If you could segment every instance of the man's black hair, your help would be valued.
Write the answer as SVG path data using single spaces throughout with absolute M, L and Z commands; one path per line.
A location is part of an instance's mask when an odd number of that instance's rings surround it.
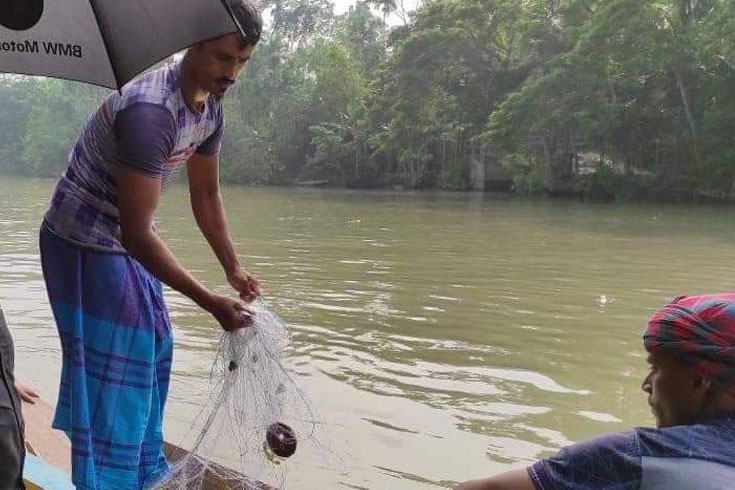
M 263 27 L 263 22 L 261 14 L 251 0 L 223 0 L 238 28 L 238 34 L 243 45 L 255 45 L 260 41 Z

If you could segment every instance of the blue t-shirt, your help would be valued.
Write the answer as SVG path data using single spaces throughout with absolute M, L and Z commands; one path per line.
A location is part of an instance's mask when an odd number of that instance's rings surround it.
M 657 429 L 638 428 L 628 432 L 614 433 L 564 448 L 554 457 L 540 461 L 527 469 L 536 490 L 735 490 L 735 413 L 712 418 L 697 424 Z

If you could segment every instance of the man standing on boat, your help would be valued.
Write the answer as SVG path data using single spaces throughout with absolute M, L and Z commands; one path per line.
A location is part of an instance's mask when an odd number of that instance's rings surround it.
M 246 304 L 259 294 L 259 283 L 240 265 L 229 234 L 218 183 L 219 150 L 223 131 L 222 96 L 235 82 L 260 39 L 263 19 L 249 0 L 226 0 L 240 30 L 190 47 L 182 60 L 141 76 L 124 87 L 120 93 L 113 93 L 88 120 L 70 154 L 68 167 L 56 187 L 41 230 L 40 241 L 43 273 L 62 344 L 63 364 L 54 427 L 67 432 L 72 444 L 72 480 L 79 490 L 135 490 L 151 486 L 168 471 L 163 452 L 162 422 L 172 360 L 172 331 L 162 292 L 162 282 L 192 299 L 215 318 L 226 331 L 248 326 L 250 312 Z M 162 192 L 186 164 L 192 208 L 198 225 L 222 265 L 227 279 L 241 298 L 237 299 L 212 293 L 183 268 L 155 231 L 153 219 Z
M 735 488 L 735 346 L 735 293 L 676 298 L 652 317 L 643 338 L 648 355 L 649 371 L 642 384 L 659 428 L 642 428 L 606 435 L 562 449 L 557 455 L 537 462 L 528 468 L 513 471 L 483 480 L 470 481 L 459 486 L 457 490 L 725 490 Z

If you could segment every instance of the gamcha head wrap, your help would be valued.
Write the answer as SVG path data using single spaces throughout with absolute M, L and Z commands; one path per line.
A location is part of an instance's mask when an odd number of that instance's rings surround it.
M 643 336 L 645 349 L 650 352 L 661 349 L 671 353 L 685 362 L 695 366 L 700 374 L 735 395 L 735 293 L 690 296 L 679 296 L 653 315 Z

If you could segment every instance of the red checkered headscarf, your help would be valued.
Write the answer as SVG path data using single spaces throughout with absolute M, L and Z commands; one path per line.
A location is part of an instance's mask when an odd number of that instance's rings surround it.
M 735 394 L 735 293 L 692 296 L 680 296 L 653 315 L 643 336 L 645 349 L 650 352 L 659 349 L 664 349 L 686 362 L 695 366 L 700 374 Z

